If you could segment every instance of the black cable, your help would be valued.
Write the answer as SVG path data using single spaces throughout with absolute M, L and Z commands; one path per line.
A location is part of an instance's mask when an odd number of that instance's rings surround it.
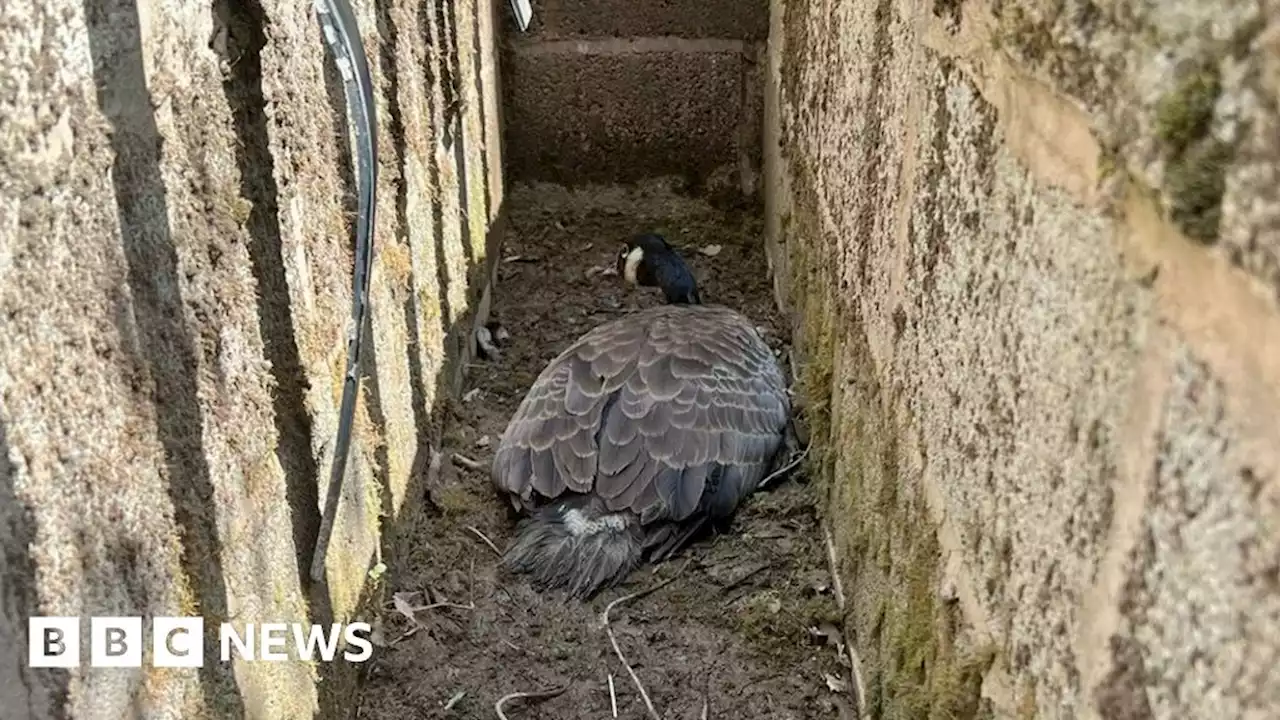
M 369 285 L 373 256 L 372 240 L 375 216 L 375 194 L 377 179 L 377 146 L 374 91 L 366 54 L 353 10 L 348 0 L 316 0 L 316 7 L 326 41 L 332 51 L 344 85 L 348 116 L 354 127 L 355 170 L 358 193 L 352 296 L 352 310 L 348 341 L 348 357 L 330 479 L 310 574 L 313 582 L 323 582 L 325 575 L 325 560 L 332 533 L 347 466 L 360 377 L 361 343 L 368 318 L 369 304 Z

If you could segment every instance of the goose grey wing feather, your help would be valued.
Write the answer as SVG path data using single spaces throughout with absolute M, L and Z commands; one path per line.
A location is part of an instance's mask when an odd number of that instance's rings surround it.
M 589 492 L 593 487 L 598 455 L 597 435 L 606 405 L 630 372 L 644 337 L 644 327 L 615 321 L 597 327 L 585 334 L 548 364 L 536 379 L 510 420 L 495 454 L 491 477 L 498 487 L 529 502 L 534 493 L 552 499 L 567 490 L 580 493 Z
M 781 444 L 789 409 L 784 380 L 772 353 L 744 317 L 727 308 L 705 306 L 694 310 L 671 309 L 654 317 L 634 372 L 622 386 L 616 406 L 606 418 L 595 489 L 611 510 L 630 509 L 650 519 L 684 520 L 701 507 L 718 515 L 727 514 L 760 481 Z M 610 472 L 634 455 L 645 463 L 637 469 L 635 461 L 620 472 Z M 646 503 L 644 493 L 651 484 L 657 492 Z
M 790 408 L 783 378 L 771 351 L 742 315 L 723 307 L 676 308 L 665 306 L 636 313 L 591 330 L 545 368 L 514 415 L 494 457 L 494 482 L 529 503 L 534 493 L 551 499 L 566 490 L 596 493 L 611 511 L 636 511 L 644 521 L 683 520 L 701 508 L 715 515 L 726 515 L 759 483 L 779 448 Z

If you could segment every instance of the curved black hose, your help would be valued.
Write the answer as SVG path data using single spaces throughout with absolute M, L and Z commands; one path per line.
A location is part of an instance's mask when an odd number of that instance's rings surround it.
M 352 294 L 352 310 L 348 341 L 348 357 L 330 479 L 310 574 L 315 583 L 325 579 L 325 560 L 347 467 L 356 402 L 358 397 L 361 359 L 360 348 L 369 311 L 369 285 L 373 256 L 372 240 L 376 208 L 377 146 L 374 91 L 366 54 L 353 10 L 348 0 L 316 0 L 316 7 L 326 41 L 332 51 L 344 85 L 348 115 L 354 127 L 355 171 L 358 189 L 358 198 Z

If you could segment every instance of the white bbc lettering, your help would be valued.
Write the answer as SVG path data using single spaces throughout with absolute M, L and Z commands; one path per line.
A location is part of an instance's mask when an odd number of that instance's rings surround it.
M 327 626 L 295 623 L 266 623 L 256 626 L 251 623 L 244 625 L 242 631 L 229 623 L 224 623 L 220 630 L 222 660 L 226 662 L 232 659 L 232 646 L 236 648 L 239 659 L 250 661 L 281 661 L 298 660 L 333 662 L 341 647 L 344 660 L 351 662 L 364 662 L 373 655 L 373 646 L 370 638 L 373 628 L 367 623 L 357 622 L 346 625 L 338 623 Z
M 155 667 L 179 667 L 196 668 L 203 667 L 204 654 L 203 633 L 203 619 L 199 617 L 156 617 L 153 621 L 153 645 L 152 662 Z
M 90 666 L 101 667 L 140 667 L 142 663 L 142 651 L 143 637 L 141 617 L 92 617 L 91 621 L 90 634 Z
M 254 636 L 255 624 L 250 622 L 245 625 L 245 631 L 242 637 L 231 623 L 223 623 L 220 627 L 220 656 L 222 662 L 229 662 L 231 658 L 231 646 L 234 644 L 241 659 L 248 660 L 253 660 L 255 647 Z
M 80 645 L 79 640 L 80 622 L 78 617 L 56 616 L 58 617 L 31 617 L 28 624 L 29 666 L 35 668 L 74 668 L 80 665 Z
M 259 660 L 282 661 L 290 659 L 284 650 L 286 639 L 285 634 L 289 627 L 283 623 L 264 623 L 261 627 L 261 635 Z M 278 652 L 273 648 L 279 648 Z M 279 636 L 274 635 L 279 632 Z
M 295 660 L 333 662 L 340 651 L 347 662 L 365 662 L 373 656 L 372 629 L 368 623 L 318 625 L 276 622 L 260 624 L 247 623 L 239 628 L 231 623 L 221 623 L 218 631 L 221 662 L 231 662 L 235 656 L 244 661 L 290 661 Z M 151 619 L 150 662 L 153 667 L 174 668 L 199 668 L 205 666 L 204 621 L 199 617 L 161 616 Z M 90 667 L 142 667 L 146 640 L 142 617 L 90 617 L 89 643 Z M 28 625 L 28 662 L 30 667 L 76 668 L 81 665 L 80 617 L 30 617 Z
M 364 662 L 371 657 L 373 650 L 372 641 L 367 637 L 360 637 L 357 632 L 362 632 L 367 636 L 371 636 L 372 628 L 368 623 L 356 622 L 347 625 L 344 632 L 344 637 L 348 645 L 353 645 L 362 648 L 361 653 L 352 653 L 349 649 L 344 654 L 344 658 L 349 662 Z
M 312 660 L 317 644 L 320 651 L 320 658 L 326 662 L 332 662 L 336 653 L 339 639 L 342 635 L 339 624 L 330 625 L 327 636 L 322 625 L 311 625 L 306 637 L 303 636 L 305 626 L 301 624 L 294 624 L 292 628 L 296 647 L 299 659 Z

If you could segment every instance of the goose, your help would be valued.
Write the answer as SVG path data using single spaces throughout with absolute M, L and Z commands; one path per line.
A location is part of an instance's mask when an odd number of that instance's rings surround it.
M 502 564 L 510 573 L 526 575 L 535 591 L 561 589 L 583 601 L 623 580 L 645 560 L 660 562 L 685 548 L 704 526 L 724 530 L 741 503 L 783 459 L 791 408 L 784 376 L 770 348 L 745 316 L 725 306 L 702 304 L 695 278 L 677 251 L 659 234 L 645 234 L 628 239 L 617 256 L 617 271 L 629 286 L 660 288 L 667 302 L 599 325 L 582 335 L 543 369 L 512 416 L 495 450 L 490 479 L 516 512 L 524 515 L 503 555 Z

